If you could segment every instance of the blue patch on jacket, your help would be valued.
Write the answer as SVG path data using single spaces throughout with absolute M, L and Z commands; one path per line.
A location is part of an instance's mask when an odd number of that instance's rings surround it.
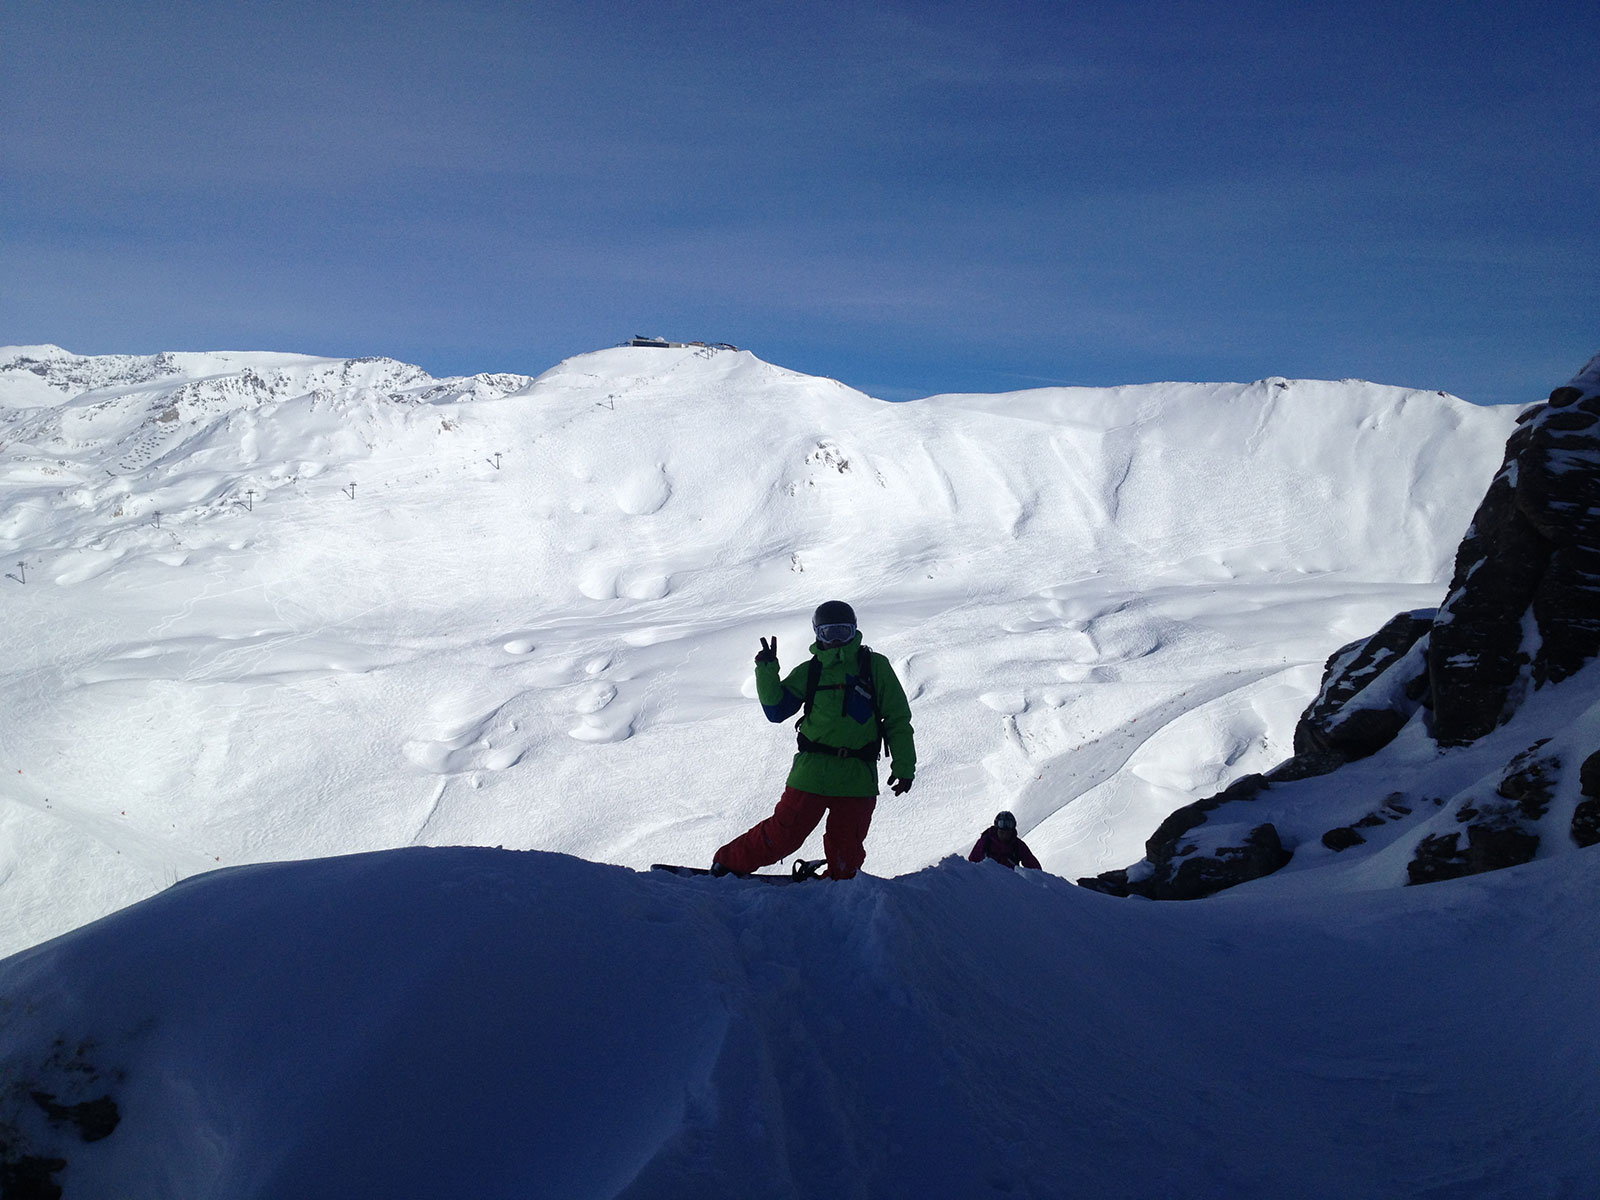
M 785 688 L 778 703 L 770 705 L 763 705 L 763 710 L 768 720 L 774 723 L 781 723 L 800 710 L 803 704 L 803 698 L 794 694 Z
M 855 676 L 847 676 L 845 683 L 845 696 L 844 713 L 858 723 L 867 724 L 874 721 L 873 697 L 861 679 Z

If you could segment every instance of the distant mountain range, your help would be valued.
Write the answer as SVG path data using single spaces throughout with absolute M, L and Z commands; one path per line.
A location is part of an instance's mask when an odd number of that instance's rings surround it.
M 866 869 L 899 874 L 968 847 L 998 808 L 1012 808 L 1047 868 L 1074 878 L 1130 864 L 1166 815 L 1284 759 L 1330 652 L 1404 611 L 1441 602 L 1455 549 L 1521 411 L 1370 383 L 1301 381 L 1050 389 L 892 404 L 719 347 L 615 348 L 569 359 L 538 377 L 483 375 L 441 380 L 394 360 L 235 353 L 85 357 L 47 346 L 0 348 L 0 561 L 7 565 L 0 777 L 13 835 L 1 889 L 13 906 L 10 949 L 65 930 L 209 866 L 457 841 L 558 850 L 616 863 L 695 862 L 771 807 L 794 742 L 759 717 L 748 670 L 758 635 L 780 635 L 785 668 L 804 658 L 810 609 L 835 596 L 855 603 L 869 643 L 892 658 L 911 692 L 923 765 L 913 794 L 879 806 Z

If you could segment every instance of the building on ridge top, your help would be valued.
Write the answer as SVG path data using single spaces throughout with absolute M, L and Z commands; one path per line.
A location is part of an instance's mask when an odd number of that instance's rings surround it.
M 638 335 L 618 345 L 632 347 L 669 348 L 682 348 L 728 350 L 737 350 L 737 347 L 727 343 L 709 343 L 704 341 L 674 342 L 657 336 Z

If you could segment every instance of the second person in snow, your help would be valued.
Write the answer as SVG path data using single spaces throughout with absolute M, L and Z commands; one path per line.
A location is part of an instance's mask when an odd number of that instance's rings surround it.
M 1019 866 L 1036 870 L 1042 869 L 1038 860 L 1018 834 L 1016 817 L 1010 811 L 1000 811 L 991 826 L 982 834 L 967 858 L 974 863 L 989 859 L 998 862 L 1014 870 Z
M 812 658 L 783 677 L 778 663 L 776 638 L 762 638 L 755 669 L 758 698 L 769 721 L 782 722 L 799 711 L 798 746 L 784 791 L 773 814 L 715 852 L 713 874 L 749 874 L 798 850 L 825 815 L 824 846 L 830 879 L 854 877 L 866 858 L 864 842 L 877 801 L 880 746 L 887 748 L 890 760 L 889 786 L 897 796 L 911 789 L 917 765 L 909 703 L 888 659 L 863 645 L 852 607 L 841 601 L 828 601 L 815 610 Z

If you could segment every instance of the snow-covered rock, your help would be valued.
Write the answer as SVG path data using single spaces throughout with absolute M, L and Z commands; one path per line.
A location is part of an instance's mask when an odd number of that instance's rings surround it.
M 1548 402 L 1529 410 L 1507 444 L 1505 460 L 1478 510 L 1459 551 L 1453 579 L 1432 640 L 1429 661 L 1438 736 L 1446 745 L 1468 742 L 1493 728 L 1518 701 L 1514 691 L 1519 677 L 1539 684 L 1568 677 L 1600 650 L 1600 359 L 1599 355 L 1570 383 L 1553 391 Z

